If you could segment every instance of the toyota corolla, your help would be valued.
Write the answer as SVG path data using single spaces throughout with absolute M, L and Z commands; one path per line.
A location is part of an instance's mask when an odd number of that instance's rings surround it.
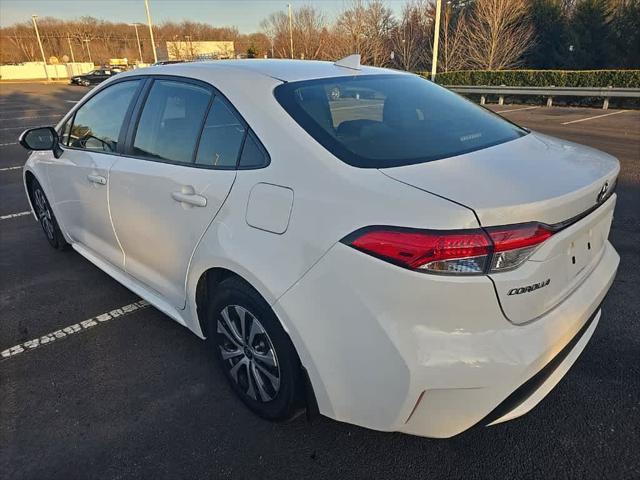
M 616 198 L 617 159 L 601 152 L 524 129 L 418 76 L 404 72 L 360 66 L 356 55 L 334 63 L 280 60 L 217 61 L 160 66 L 119 74 L 88 93 L 56 126 L 27 130 L 20 143 L 32 152 L 24 168 L 24 183 L 34 214 L 53 248 L 71 248 L 207 342 L 237 395 L 252 410 L 266 419 L 287 419 L 306 408 L 335 419 L 375 429 L 436 437 L 451 437 L 475 425 L 497 424 L 529 412 L 560 381 L 585 347 L 601 318 L 600 306 L 614 278 L 620 259 L 608 239 Z

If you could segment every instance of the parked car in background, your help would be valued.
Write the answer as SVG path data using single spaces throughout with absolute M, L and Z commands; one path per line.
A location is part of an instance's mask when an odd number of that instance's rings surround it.
M 433 437 L 451 437 L 475 425 L 495 424 L 526 414 L 556 386 L 582 352 L 601 318 L 600 306 L 613 281 L 620 260 L 608 237 L 616 201 L 615 186 L 620 167 L 614 156 L 527 130 L 415 74 L 359 65 L 358 57 L 334 63 L 287 60 L 223 60 L 152 67 L 120 74 L 86 95 L 56 126 L 26 130 L 19 143 L 33 151 L 24 168 L 25 189 L 35 215 L 53 248 L 69 246 L 140 296 L 208 342 L 211 358 L 219 363 L 237 395 L 256 413 L 267 419 L 286 419 L 306 407 L 335 419 L 385 431 L 399 431 Z M 590 398 L 580 398 L 581 408 L 589 406 Z
M 183 60 L 161 60 L 152 64 L 151 66 L 157 66 L 170 65 L 175 64 L 184 63 L 187 61 Z
M 74 76 L 70 79 L 70 84 L 85 86 L 95 85 L 100 83 L 110 78 L 123 70 L 119 69 L 97 69 L 92 71 L 85 74 Z

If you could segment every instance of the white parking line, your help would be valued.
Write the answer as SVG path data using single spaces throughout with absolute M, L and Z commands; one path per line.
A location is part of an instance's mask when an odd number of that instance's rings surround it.
M 17 117 L 13 117 L 10 119 L 0 119 L 0 121 L 3 120 L 20 120 L 24 119 L 41 118 L 61 117 L 63 115 L 61 114 L 52 114 L 50 115 L 41 115 L 29 116 Z
M 526 110 L 537 109 L 541 107 L 539 106 L 529 106 L 531 107 L 526 107 L 514 109 L 506 110 L 496 111 L 496 113 L 507 113 Z
M 47 107 L 38 108 L 38 107 L 23 106 L 21 107 L 14 107 L 6 109 L 0 108 L 0 113 L 5 113 L 13 111 L 49 111 L 56 110 L 55 108 Z
M 4 359 L 14 357 L 22 353 L 32 350 L 41 346 L 67 337 L 105 323 L 115 318 L 124 316 L 149 306 L 148 302 L 141 300 L 140 301 L 123 306 L 83 321 L 63 328 L 3 350 L 0 355 Z
M 332 111 L 347 110 L 354 109 L 367 108 L 378 107 L 383 105 L 383 103 L 371 103 L 373 104 L 362 105 L 346 106 L 336 107 L 332 107 L 331 109 Z
M 19 217 L 29 215 L 31 214 L 31 211 L 26 211 L 22 212 L 11 214 L 0 216 L 0 220 L 5 220 Z
M 13 127 L 8 127 L 0 128 L 0 131 L 14 130 L 27 129 L 36 127 L 40 127 L 43 125 L 41 124 L 37 125 L 28 125 Z
M 0 148 L 1 147 L 7 146 L 14 145 L 18 144 L 18 142 L 12 142 L 10 143 L 6 143 L 0 144 Z
M 566 122 L 563 122 L 562 125 L 567 125 L 586 121 L 605 117 L 613 115 L 615 115 L 628 112 L 628 110 L 622 110 L 614 112 L 595 116 Z
M 10 167 L 6 167 L 0 168 L 0 171 L 8 171 L 21 169 L 24 167 L 22 166 L 14 166 Z

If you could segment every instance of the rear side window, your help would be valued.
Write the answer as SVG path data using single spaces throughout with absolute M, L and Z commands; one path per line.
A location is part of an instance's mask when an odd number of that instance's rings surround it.
M 133 145 L 133 155 L 163 161 L 182 163 L 192 163 L 197 143 L 212 94 L 208 89 L 197 85 L 167 80 L 155 80 L 146 101 L 139 121 Z
M 247 129 L 221 97 L 217 96 L 213 102 L 204 127 L 196 159 L 196 164 L 224 168 L 235 168 L 236 166 L 245 135 Z
M 251 130 L 247 136 L 244 144 L 240 160 L 239 167 L 243 169 L 260 168 L 269 164 L 269 158 L 265 150 L 255 136 Z
M 366 75 L 358 77 L 342 77 L 281 84 L 275 91 L 276 98 L 294 120 L 322 145 L 341 160 L 356 167 L 373 168 L 392 167 L 426 162 L 462 154 L 510 141 L 525 135 L 526 131 L 490 112 L 445 89 L 414 75 Z
M 116 152 L 119 134 L 127 111 L 140 84 L 139 79 L 115 84 L 101 91 L 91 98 L 76 111 L 70 132 L 63 131 L 63 143 L 68 141 L 68 145 L 74 148 L 105 152 Z

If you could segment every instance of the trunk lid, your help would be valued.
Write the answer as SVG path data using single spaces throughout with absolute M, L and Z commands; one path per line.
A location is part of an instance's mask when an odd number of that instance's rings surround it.
M 489 274 L 496 288 L 498 299 L 507 318 L 514 323 L 522 324 L 533 320 L 547 312 L 563 300 L 589 276 L 602 256 L 607 241 L 615 204 L 615 196 L 600 195 L 606 184 L 609 192 L 613 189 L 619 170 L 619 163 L 614 157 L 590 148 L 532 132 L 525 137 L 469 154 L 426 163 L 381 170 L 384 174 L 398 181 L 443 197 L 472 209 L 483 227 L 533 222 L 562 226 L 560 230 L 540 245 L 523 265 L 511 271 Z
M 380 170 L 389 177 L 464 205 L 474 210 L 482 226 L 502 225 L 533 221 L 554 224 L 565 221 L 580 214 L 595 205 L 598 194 L 606 181 L 612 187 L 619 170 L 618 160 L 611 156 L 591 148 L 536 133 L 532 133 L 518 139 L 471 153 L 426 163 Z

